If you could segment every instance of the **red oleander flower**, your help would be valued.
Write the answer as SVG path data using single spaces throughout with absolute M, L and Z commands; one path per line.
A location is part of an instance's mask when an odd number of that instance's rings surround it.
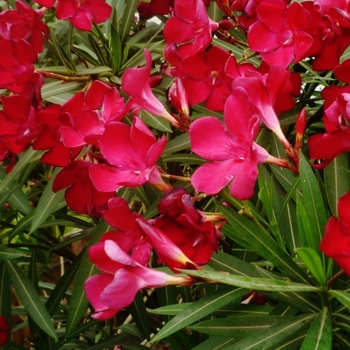
M 110 165 L 102 164 L 92 165 L 89 170 L 92 181 L 98 190 L 105 192 L 114 191 L 122 187 L 137 187 L 142 185 L 147 182 L 164 190 L 170 188 L 162 180 L 156 163 L 165 148 L 166 142 L 165 135 L 159 141 L 152 133 L 140 118 L 134 117 L 133 122 L 131 127 L 121 122 L 111 122 L 106 125 L 104 133 L 100 136 L 99 143 L 101 153 Z
M 326 226 L 323 238 L 320 244 L 320 248 L 327 256 L 331 258 L 345 271 L 348 276 L 350 276 L 350 191 L 339 199 L 338 204 L 338 218 L 334 217 L 331 217 Z
M 0 139 L 1 149 L 0 154 L 3 154 L 9 151 L 14 154 L 19 154 L 28 148 L 35 135 L 35 129 L 34 131 L 36 112 L 32 106 L 30 100 L 22 96 L 14 95 L 12 96 L 4 97 L 2 100 L 2 104 L 3 108 L 0 112 Z
M 191 178 L 191 183 L 197 191 L 204 192 L 208 194 L 216 194 L 228 184 L 230 183 L 230 193 L 238 199 L 243 200 L 249 199 L 253 195 L 255 182 L 258 175 L 258 163 L 269 162 L 282 166 L 286 166 L 287 161 L 273 157 L 264 149 L 253 141 L 259 129 L 259 110 L 255 105 L 256 101 L 252 102 L 247 92 L 242 88 L 236 88 L 231 96 L 226 101 L 224 112 L 224 118 L 226 126 L 220 122 L 217 118 L 211 117 L 204 117 L 196 120 L 191 126 L 189 131 L 192 151 L 208 161 L 208 162 L 196 169 Z M 211 174 L 210 179 L 208 179 L 208 174 Z
M 329 164 L 334 158 L 341 154 L 350 150 L 350 126 L 349 128 L 350 116 L 349 110 L 350 104 L 350 93 L 342 93 L 338 98 L 325 109 L 323 121 L 327 132 L 323 134 L 317 134 L 310 137 L 308 143 L 310 154 L 310 158 L 314 160 L 323 160 L 323 163 L 314 164 L 314 167 L 319 168 L 323 168 Z
M 89 251 L 90 259 L 103 273 L 89 278 L 85 283 L 85 289 L 87 297 L 96 311 L 93 317 L 100 320 L 108 319 L 124 308 L 130 305 L 134 299 L 137 292 L 142 289 L 162 287 L 168 285 L 188 285 L 192 284 L 192 279 L 187 276 L 174 276 L 146 267 L 147 262 L 150 256 L 150 245 L 146 240 L 134 234 L 129 235 L 122 231 L 120 232 L 107 232 L 101 239 L 99 243 L 91 247 Z M 123 211 L 117 213 L 120 219 L 122 213 L 133 219 L 130 223 L 121 224 L 123 226 L 133 224 L 136 218 L 126 209 L 128 204 L 122 204 L 120 198 L 114 198 L 109 203 L 111 212 L 118 208 Z M 128 231 L 129 234 L 134 231 Z
M 204 4 L 202 0 L 176 0 L 174 6 L 174 16 L 167 21 L 164 28 L 164 37 L 167 44 L 176 44 L 178 55 L 183 58 L 204 50 L 212 43 L 212 32 L 218 28 L 218 24 L 209 18 Z
M 87 214 L 91 216 L 101 216 L 102 211 L 107 210 L 107 201 L 115 196 L 115 192 L 100 192 L 95 188 L 90 179 L 88 171 L 91 165 L 90 163 L 78 160 L 73 162 L 63 169 L 57 175 L 54 180 L 53 187 L 53 191 L 56 192 L 67 187 L 69 188 L 65 192 L 65 198 L 68 205 L 71 209 L 81 214 Z
M 62 106 L 62 119 L 64 125 L 60 128 L 63 143 L 66 147 L 71 148 L 82 146 L 88 144 L 99 148 L 98 141 L 104 130 L 106 124 L 111 121 L 120 121 L 125 116 L 122 112 L 124 105 L 124 101 L 120 96 L 118 90 L 107 85 L 99 81 L 94 81 L 86 93 L 80 91 L 76 94 Z
M 146 66 L 139 68 L 130 68 L 125 71 L 122 78 L 122 89 L 131 97 L 125 107 L 126 110 L 135 109 L 143 109 L 155 115 L 162 117 L 177 128 L 179 124 L 175 118 L 168 113 L 162 103 L 156 98 L 152 92 L 150 84 L 150 76 L 152 65 L 152 57 L 150 52 L 145 48 L 144 52 L 146 60 Z
M 249 27 L 248 40 L 250 47 L 253 51 L 259 52 L 264 61 L 271 65 L 277 64 L 286 67 L 293 61 L 296 63 L 308 56 L 308 51 L 313 43 L 313 37 L 307 32 L 312 26 L 311 16 L 307 10 L 298 2 L 294 2 L 288 8 L 284 0 L 266 0 L 261 2 L 256 9 L 257 15 L 257 21 Z
M 10 333 L 10 329 L 6 319 L 5 316 L 1 315 L 0 316 L 0 346 L 5 345 L 9 337 Z
M 15 42 L 13 41 L 0 38 L 1 55 L 0 56 L 0 89 L 6 89 L 19 94 L 25 91 L 31 81 L 34 71 L 34 64 L 37 60 L 37 54 L 31 45 L 22 39 Z
M 235 61 L 228 51 L 216 46 L 214 46 L 206 52 L 200 51 L 183 59 L 181 65 L 185 75 L 182 79 L 183 84 L 188 96 L 189 102 L 192 105 L 198 104 L 205 101 L 206 108 L 216 111 L 222 111 L 224 107 L 224 104 L 231 91 L 232 78 L 225 72 L 226 65 L 229 60 Z
M 280 123 L 275 111 L 274 107 L 276 100 L 279 95 L 285 88 L 286 84 L 290 84 L 289 80 L 290 78 L 290 72 L 279 65 L 275 65 L 269 69 L 268 73 L 263 75 L 256 71 L 246 70 L 244 77 L 238 77 L 233 80 L 232 89 L 232 94 L 235 95 L 235 91 L 237 87 L 244 89 L 249 99 L 254 102 L 256 108 L 255 113 L 268 128 L 274 132 L 287 150 L 291 150 L 291 146 L 289 142 L 286 138 L 281 129 Z
M 161 215 L 153 220 L 153 226 L 157 228 L 164 234 L 192 261 L 196 264 L 201 265 L 208 264 L 213 252 L 218 250 L 218 239 L 220 235 L 213 222 L 206 221 L 206 217 L 200 211 L 196 209 L 190 196 L 185 189 L 181 187 L 177 187 L 165 193 L 157 208 Z
M 90 31 L 92 28 L 92 23 L 94 22 L 98 24 L 108 20 L 110 16 L 112 11 L 112 7 L 104 0 L 57 0 L 56 11 L 56 15 L 58 19 L 62 19 L 67 20 L 75 27 L 84 31 Z
M 82 147 L 68 148 L 62 143 L 62 139 L 60 129 L 62 125 L 60 118 L 61 117 L 62 107 L 59 105 L 53 104 L 39 112 L 36 117 L 36 136 L 33 142 L 32 146 L 34 150 L 44 150 L 46 151 L 40 160 L 44 163 L 56 166 L 65 167 L 80 153 Z
M 27 3 L 17 0 L 16 3 L 17 9 L 5 11 L 0 14 L 0 36 L 5 39 L 14 41 L 18 41 L 19 39 L 23 39 L 29 42 L 29 43 L 38 54 L 43 51 L 43 35 L 47 40 L 49 37 L 49 30 L 46 24 L 42 20 L 43 14 L 42 12 L 33 10 Z

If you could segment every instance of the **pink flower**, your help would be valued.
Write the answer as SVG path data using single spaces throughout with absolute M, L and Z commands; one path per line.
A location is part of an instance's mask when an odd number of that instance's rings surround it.
M 350 102 L 350 93 L 342 93 L 337 99 L 326 108 L 323 120 L 326 128 L 326 133 L 313 135 L 309 139 L 309 144 L 310 158 L 313 159 L 323 160 L 323 162 L 318 164 L 314 164 L 314 167 L 323 168 L 329 164 L 335 157 L 345 152 L 350 151 L 350 126 L 349 128 L 350 116 L 349 110 Z
M 345 270 L 346 274 L 350 277 L 350 206 L 350 191 L 339 199 L 338 204 L 338 218 L 334 217 L 331 217 L 326 226 L 323 238 L 320 244 L 320 248 L 327 256 L 332 258 L 341 268 Z
M 37 60 L 37 54 L 31 45 L 21 38 L 17 42 L 0 38 L 1 55 L 0 56 L 0 89 L 7 89 L 18 94 L 24 92 L 30 83 L 34 70 L 34 64 Z
M 131 127 L 121 122 L 111 122 L 105 127 L 105 131 L 101 136 L 99 142 L 101 153 L 111 166 L 103 164 L 92 165 L 89 170 L 92 181 L 98 190 L 104 192 L 114 191 L 124 186 L 131 187 L 137 187 L 142 185 L 147 182 L 160 188 L 169 189 L 169 186 L 164 183 L 161 178 L 160 173 L 156 164 L 165 147 L 166 143 L 165 135 L 159 141 L 156 138 L 140 118 L 134 117 L 132 126 Z
M 68 187 L 65 193 L 65 199 L 70 208 L 80 214 L 87 214 L 91 216 L 101 216 L 101 212 L 107 209 L 107 201 L 115 196 L 115 192 L 100 192 L 96 190 L 90 179 L 88 170 L 91 165 L 90 163 L 78 160 L 73 162 L 58 173 L 54 180 L 53 187 L 53 191 L 56 192 L 65 188 Z
M 174 7 L 174 16 L 167 21 L 164 30 L 164 37 L 167 44 L 176 44 L 178 53 L 181 58 L 184 58 L 200 51 L 204 51 L 212 42 L 212 32 L 218 28 L 218 24 L 209 18 L 204 4 L 202 0 L 176 0 Z
M 35 11 L 25 2 L 17 0 L 16 3 L 17 9 L 10 10 L 0 13 L 0 36 L 5 39 L 14 41 L 18 41 L 19 39 L 23 39 L 29 42 L 29 43 L 38 54 L 43 51 L 43 35 L 47 40 L 49 37 L 49 30 L 46 24 L 42 20 L 43 15 L 42 11 Z
M 112 11 L 112 7 L 107 3 L 103 0 L 58 0 L 56 8 L 56 15 L 58 19 L 62 19 L 70 21 L 72 25 L 79 29 L 86 31 L 90 31 L 92 28 L 92 22 L 99 24 L 109 19 Z
M 162 287 L 168 285 L 188 285 L 192 284 L 192 279 L 187 276 L 173 276 L 144 266 L 130 256 L 123 246 L 123 240 L 118 244 L 119 238 L 111 239 L 111 235 L 106 239 L 104 239 L 95 246 L 91 247 L 89 252 L 91 261 L 105 273 L 90 277 L 85 283 L 85 289 L 87 297 L 90 301 L 96 312 L 93 317 L 100 320 L 108 319 L 124 308 L 130 305 L 133 301 L 137 292 L 142 289 Z
M 254 24 L 250 26 L 248 34 L 248 40 L 250 47 L 253 51 L 260 52 L 261 57 L 271 66 L 277 64 L 286 67 L 293 61 L 296 63 L 307 56 L 307 53 L 313 42 L 312 36 L 308 33 L 308 29 L 312 27 L 311 17 L 308 11 L 297 2 L 292 3 L 288 8 L 284 0 L 267 0 L 260 3 L 256 10 L 258 19 Z
M 6 344 L 10 334 L 10 329 L 7 321 L 5 316 L 1 315 L 0 316 L 0 346 L 1 346 Z
M 205 117 L 198 119 L 190 126 L 190 132 L 191 147 L 194 152 L 203 158 L 208 160 L 208 162 L 196 169 L 191 178 L 191 183 L 197 191 L 204 192 L 210 194 L 216 194 L 230 182 L 230 193 L 238 199 L 243 200 L 249 199 L 254 194 L 254 186 L 258 173 L 258 163 L 271 162 L 281 165 L 286 162 L 270 156 L 267 151 L 253 141 L 258 131 L 259 127 L 258 108 L 256 108 L 250 99 L 247 92 L 242 88 L 236 88 L 231 96 L 226 101 L 224 112 L 224 118 L 226 126 L 217 119 L 213 117 Z M 212 175 L 208 179 L 208 174 Z
M 153 226 L 157 228 L 171 240 L 190 260 L 199 265 L 204 265 L 208 263 L 211 257 L 213 252 L 218 250 L 218 239 L 220 235 L 213 222 L 206 221 L 206 217 L 200 211 L 196 209 L 190 196 L 184 188 L 180 187 L 175 188 L 166 192 L 157 207 L 158 210 L 161 215 L 153 220 Z
M 144 109 L 149 112 L 163 118 L 176 127 L 180 127 L 177 120 L 167 112 L 163 105 L 153 94 L 150 85 L 150 76 L 152 64 L 152 57 L 149 51 L 145 48 L 144 52 L 146 60 L 146 66 L 141 68 L 130 68 L 125 71 L 122 78 L 122 90 L 132 97 L 128 101 L 125 109 Z

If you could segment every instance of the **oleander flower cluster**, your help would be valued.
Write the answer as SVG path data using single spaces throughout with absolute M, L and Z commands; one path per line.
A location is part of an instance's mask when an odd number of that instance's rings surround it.
M 199 197 L 216 196 L 224 190 L 240 202 L 254 197 L 260 164 L 266 163 L 298 173 L 301 142 L 305 127 L 305 109 L 295 103 L 302 89 L 301 62 L 307 62 L 314 72 L 332 72 L 342 84 L 325 87 L 320 94 L 324 102 L 323 120 L 325 132 L 312 135 L 308 141 L 309 154 L 315 168 L 324 168 L 337 156 L 350 150 L 350 59 L 340 59 L 350 44 L 350 7 L 346 1 L 235 0 L 217 0 L 216 4 L 223 14 L 219 21 L 209 18 L 207 7 L 211 1 L 185 0 L 140 2 L 138 9 L 140 19 L 160 15 L 166 16 L 163 34 L 165 45 L 162 54 L 161 76 L 155 75 L 154 52 L 143 50 L 143 64 L 125 68 L 119 82 L 99 80 L 93 75 L 84 88 L 62 104 L 46 103 L 42 98 L 42 87 L 49 74 L 35 65 L 50 39 L 49 28 L 43 17 L 53 12 L 58 19 L 67 21 L 77 30 L 88 32 L 111 18 L 112 8 L 105 0 L 39 0 L 33 7 L 22 1 L 16 0 L 16 7 L 0 13 L 0 83 L 2 108 L 0 112 L 0 160 L 7 163 L 8 173 L 14 167 L 20 154 L 30 148 L 42 153 L 40 160 L 44 165 L 61 168 L 53 183 L 53 192 L 65 190 L 65 199 L 70 209 L 82 215 L 101 217 L 112 227 L 89 251 L 90 260 L 102 271 L 85 282 L 86 294 L 95 311 L 93 317 L 101 320 L 109 318 L 131 304 L 139 290 L 170 285 L 191 285 L 197 280 L 181 273 L 181 269 L 199 270 L 220 247 L 220 217 L 214 220 L 195 205 Z M 321 249 L 349 273 L 349 193 L 339 201 L 339 218 L 333 217 L 326 227 Z M 174 134 L 187 136 L 191 152 L 200 160 L 184 180 L 164 166 L 163 157 Z M 148 187 L 160 195 L 153 217 L 146 219 L 139 208 L 130 209 L 129 204 L 120 194 L 126 187 L 143 190 Z M 279 115 L 298 108 L 295 143 L 280 122 Z M 271 131 L 282 149 L 281 156 L 273 156 L 269 148 L 259 142 L 260 130 Z M 247 41 L 238 42 L 247 49 L 242 57 L 235 57 L 230 48 L 239 40 L 229 34 L 233 27 L 246 35 Z M 169 81 L 166 103 L 158 98 L 153 90 L 162 80 Z M 172 132 L 167 133 L 151 125 L 143 116 L 145 112 Z M 211 112 L 193 119 L 192 112 L 198 105 Z M 171 269 L 168 273 L 152 267 L 154 261 Z M 251 57 L 260 57 L 255 62 Z

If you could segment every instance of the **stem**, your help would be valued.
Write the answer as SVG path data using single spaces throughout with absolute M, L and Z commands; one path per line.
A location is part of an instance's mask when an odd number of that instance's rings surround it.
M 37 72 L 44 76 L 44 77 L 51 78 L 55 79 L 62 80 L 65 82 L 79 81 L 82 82 L 89 81 L 91 80 L 91 76 L 90 75 L 86 76 L 81 76 L 75 77 L 67 76 L 55 73 L 44 71 L 39 70 L 35 71 Z
M 327 281 L 327 284 L 329 288 L 338 278 L 339 278 L 346 272 L 342 269 L 331 278 Z
M 161 173 L 161 176 L 164 178 L 171 180 L 178 181 L 176 180 L 181 181 L 189 183 L 191 182 L 191 178 L 189 177 L 180 176 L 167 174 L 165 173 Z

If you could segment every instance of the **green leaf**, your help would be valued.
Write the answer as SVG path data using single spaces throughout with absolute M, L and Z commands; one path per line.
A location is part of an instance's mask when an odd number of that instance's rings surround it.
M 67 338 L 74 332 L 88 305 L 88 301 L 85 296 L 84 287 L 84 282 L 91 276 L 97 272 L 97 268 L 91 263 L 88 254 L 88 248 L 93 244 L 97 243 L 102 234 L 108 231 L 109 225 L 102 219 L 99 224 L 95 229 L 93 234 L 89 242 L 76 275 L 73 292 L 70 301 L 70 306 L 68 312 L 66 323 L 66 330 L 65 337 Z
M 335 158 L 324 170 L 324 179 L 328 202 L 331 209 L 333 215 L 337 217 L 337 204 L 340 197 L 350 190 L 350 186 L 349 167 L 350 169 L 348 154 L 344 153 Z
M 125 2 L 125 6 L 124 8 L 120 26 L 119 30 L 121 42 L 124 43 L 126 42 L 129 36 L 130 30 L 132 25 L 135 21 L 134 18 L 138 3 L 138 0 L 129 0 Z
M 188 133 L 184 133 L 180 135 L 173 139 L 168 142 L 163 153 L 163 155 L 169 155 L 179 151 L 189 149 L 190 147 L 190 142 L 189 135 Z
M 212 319 L 197 323 L 188 327 L 191 329 L 202 333 L 218 336 L 224 336 L 234 338 L 244 338 L 248 336 L 253 333 L 261 331 L 273 325 L 278 323 L 283 322 L 291 318 L 286 316 L 256 315 L 246 315 L 245 314 L 243 318 L 242 315 L 228 317 Z
M 187 302 L 189 303 L 183 303 L 170 305 L 164 306 L 154 309 L 148 309 L 147 311 L 150 313 L 161 315 L 169 315 L 174 316 L 181 312 L 192 304 L 192 302 Z
M 116 28 L 112 24 L 111 29 L 111 33 L 110 46 L 112 58 L 113 59 L 114 69 L 115 73 L 120 67 L 122 62 L 122 50 L 120 37 L 118 32 Z M 115 11 L 114 9 L 113 15 L 115 15 Z
M 65 272 L 63 276 L 59 280 L 54 289 L 51 293 L 45 305 L 47 309 L 49 314 L 52 316 L 59 304 L 62 299 L 65 295 L 67 290 L 71 284 L 72 281 L 75 277 L 81 262 L 83 256 L 85 251 L 82 251 Z
M 18 266 L 16 263 L 10 260 L 5 261 L 7 270 L 9 274 L 12 281 L 14 287 L 19 298 L 30 316 L 41 329 L 47 334 L 53 338 L 57 340 L 56 334 L 51 318 L 41 300 L 35 288 L 29 279 Z
M 37 229 L 56 209 L 60 202 L 61 203 L 64 196 L 65 191 L 62 190 L 55 193 L 52 189 L 52 185 L 54 180 L 56 176 L 61 170 L 60 168 L 56 168 L 45 188 L 36 207 L 31 226 L 29 234 Z
M 304 156 L 300 153 L 300 182 L 302 190 L 302 201 L 310 223 L 310 231 L 306 232 L 313 237 L 309 240 L 313 242 L 318 242 L 316 247 L 314 246 L 309 246 L 321 255 L 323 261 L 323 265 L 325 265 L 324 258 L 324 254 L 321 253 L 318 244 L 322 239 L 323 235 L 323 231 L 327 222 L 327 218 L 324 205 L 322 196 L 318 182 L 310 166 L 307 162 Z
M 296 251 L 298 255 L 305 264 L 307 268 L 312 274 L 316 279 L 320 285 L 324 288 L 326 287 L 326 277 L 320 257 L 313 249 L 306 247 L 302 248 L 298 248 Z
M 8 325 L 11 325 L 11 300 L 12 296 L 11 295 L 11 291 L 10 278 L 6 268 L 5 262 L 4 261 L 0 261 L 0 315 L 2 315 L 6 318 Z M 1 350 L 10 350 L 10 345 L 8 341 L 4 346 L 3 344 L 3 349 Z
M 201 271 L 187 270 L 180 270 L 183 272 L 191 276 L 198 277 L 205 280 L 207 282 L 212 282 L 221 283 L 234 286 L 238 286 L 252 290 L 263 291 L 296 292 L 318 292 L 321 290 L 319 288 L 306 284 L 291 282 L 283 280 L 275 280 L 264 278 L 255 278 L 244 276 L 240 276 L 224 273 L 226 272 L 199 270 Z
M 136 323 L 136 324 L 143 333 L 144 336 L 149 340 L 150 331 L 149 322 L 145 306 L 143 299 L 142 293 L 137 293 L 137 294 L 133 302 L 128 308 L 132 316 Z
M 195 347 L 191 349 L 194 350 L 209 350 L 207 349 L 214 350 L 219 350 L 224 348 L 237 342 L 239 340 L 235 339 L 231 339 L 226 337 L 219 337 L 213 336 Z
M 3 245 L 0 245 L 0 260 L 11 259 L 15 259 L 24 256 L 25 254 L 21 251 L 17 249 L 8 247 Z
M 210 314 L 216 310 L 241 297 L 248 292 L 248 290 L 241 288 L 232 289 L 231 287 L 227 287 L 216 292 L 207 295 L 195 302 L 169 321 L 151 341 L 152 343 L 164 338 L 189 325 Z
M 315 314 L 309 315 L 303 315 L 291 318 L 286 321 L 273 325 L 266 329 L 245 338 L 239 342 L 229 347 L 223 348 L 223 350 L 253 350 L 270 349 L 274 349 L 274 346 L 280 343 L 285 339 L 298 331 L 304 327 L 308 324 L 315 318 Z
M 313 321 L 300 350 L 332 350 L 332 323 L 331 316 L 329 312 L 327 307 L 323 307 L 322 311 L 320 313 L 314 321 Z
M 350 293 L 344 291 L 336 290 L 329 290 L 328 293 L 331 296 L 335 298 L 346 307 L 349 309 L 350 309 Z
M 286 252 L 286 251 L 282 249 L 270 235 L 261 229 L 245 217 L 221 205 L 218 205 L 220 211 L 223 213 L 230 224 L 230 229 L 234 231 L 243 239 L 262 256 L 269 260 L 272 264 L 294 280 L 308 284 L 311 283 L 310 282 L 303 272 L 296 264 Z
M 146 124 L 155 129 L 165 132 L 172 132 L 172 130 L 169 124 L 170 123 L 161 117 L 155 116 L 154 116 L 150 113 L 144 110 L 141 110 L 140 117 Z

